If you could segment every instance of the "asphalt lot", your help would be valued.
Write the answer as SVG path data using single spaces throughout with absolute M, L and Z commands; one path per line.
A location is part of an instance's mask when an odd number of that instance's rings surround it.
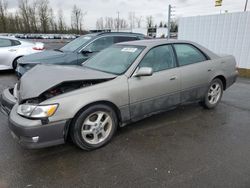
M 0 188 L 11 187 L 250 187 L 250 107 L 250 80 L 240 78 L 234 85 L 225 92 L 221 103 L 215 110 L 206 110 L 197 104 L 188 105 L 159 115 L 154 116 L 120 129 L 110 144 L 98 150 L 90 152 L 81 151 L 71 143 L 59 146 L 37 150 L 27 150 L 19 146 L 11 136 L 7 124 L 7 118 L 0 113 Z M 13 86 L 16 81 L 15 74 L 9 72 L 0 72 L 0 93 L 5 87 Z

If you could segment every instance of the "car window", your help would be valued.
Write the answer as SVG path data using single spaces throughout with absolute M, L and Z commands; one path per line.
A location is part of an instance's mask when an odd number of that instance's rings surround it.
M 22 44 L 19 42 L 20 41 L 15 40 L 11 40 L 12 46 L 17 46 Z
M 175 49 L 179 64 L 181 66 L 192 64 L 204 61 L 208 60 L 206 58 L 202 53 L 202 52 L 195 47 L 191 45 L 187 44 L 174 44 Z
M 79 37 L 72 41 L 68 43 L 59 50 L 73 52 L 80 48 L 84 45 L 87 45 L 88 42 L 90 42 L 93 36 L 94 35 L 88 34 L 90 35 L 84 35 L 80 37 Z
M 100 38 L 94 41 L 90 44 L 83 50 L 93 52 L 98 52 L 112 45 L 113 43 L 114 45 L 114 38 L 112 37 L 103 37 L 101 38 Z
M 140 39 L 136 37 L 124 36 L 115 36 L 114 39 L 114 43 L 124 42 L 129 41 L 139 40 Z
M 0 47 L 8 47 L 12 45 L 11 40 L 7 39 L 4 39 L 0 38 Z
M 145 55 L 143 59 L 140 63 L 139 67 L 152 67 L 154 72 L 155 72 L 172 68 L 176 67 L 175 66 L 175 60 L 173 50 L 171 46 L 169 45 L 162 45 L 164 46 L 159 46 L 152 49 Z
M 146 47 L 142 46 L 121 45 L 114 45 L 110 47 L 105 49 L 88 60 L 84 63 L 83 62 L 83 66 L 89 68 L 97 70 L 114 74 L 119 75 L 125 72 L 131 65 L 143 50 Z

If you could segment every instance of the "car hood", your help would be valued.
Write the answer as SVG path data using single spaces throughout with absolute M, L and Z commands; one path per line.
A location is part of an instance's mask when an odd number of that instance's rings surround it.
M 19 94 L 18 98 L 19 102 L 25 100 L 39 97 L 43 93 L 48 90 L 64 82 L 92 80 L 112 79 L 118 76 L 116 75 L 106 73 L 83 67 L 75 66 L 69 66 L 49 65 L 37 65 L 23 76 L 20 80 L 19 85 Z
M 71 54 L 74 52 L 63 52 L 51 50 L 47 50 L 42 52 L 32 54 L 30 55 L 25 56 L 19 59 L 18 62 L 20 64 L 32 64 L 47 63 L 55 61 L 57 59 L 62 59 L 69 54 Z

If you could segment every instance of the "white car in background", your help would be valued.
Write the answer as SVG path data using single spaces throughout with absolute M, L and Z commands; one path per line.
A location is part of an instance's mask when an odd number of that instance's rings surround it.
M 17 59 L 25 55 L 27 55 L 43 51 L 44 49 L 44 44 L 39 42 L 40 43 L 33 43 L 35 42 L 21 40 L 13 37 L 10 37 L 0 36 L 0 70 L 16 69 L 17 63 Z

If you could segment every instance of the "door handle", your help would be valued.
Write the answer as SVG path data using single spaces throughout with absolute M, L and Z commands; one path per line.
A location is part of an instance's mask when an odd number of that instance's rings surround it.
M 208 72 L 211 72 L 212 70 L 213 69 L 208 69 Z
M 169 79 L 171 80 L 176 80 L 177 78 L 177 76 L 174 76 Z
M 18 51 L 15 49 L 10 49 L 7 51 L 12 52 Z

